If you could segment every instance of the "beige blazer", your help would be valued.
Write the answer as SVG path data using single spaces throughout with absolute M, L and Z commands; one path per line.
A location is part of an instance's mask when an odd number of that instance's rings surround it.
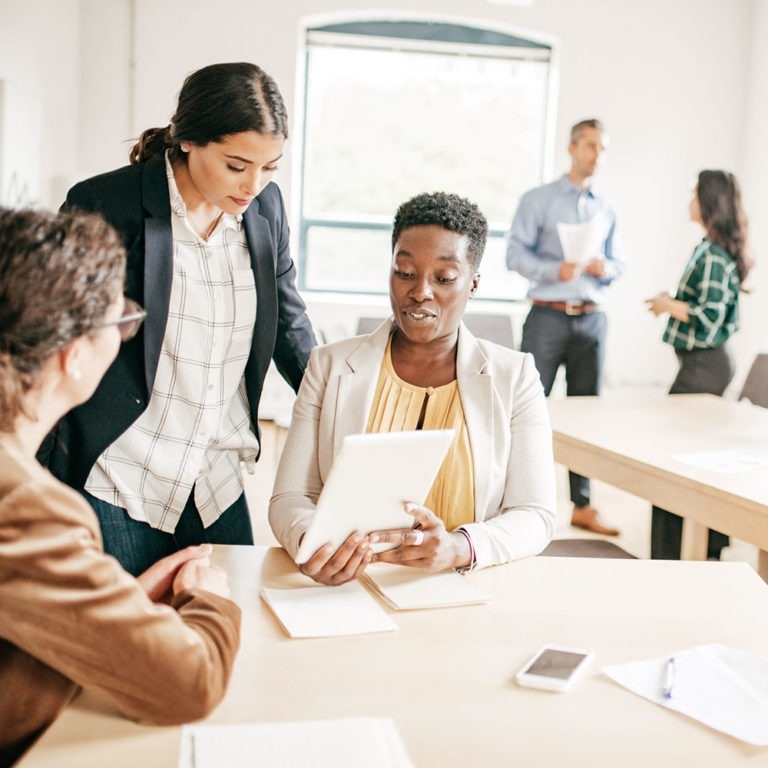
M 475 483 L 475 523 L 462 526 L 473 542 L 479 568 L 539 553 L 551 539 L 555 525 L 555 487 L 551 429 L 544 394 L 532 356 L 474 338 L 463 324 L 458 335 L 457 378 L 473 456 Z M 295 558 L 301 537 L 309 525 L 319 495 L 345 436 L 365 432 L 383 356 L 392 326 L 391 318 L 369 336 L 357 337 L 314 349 L 294 406 L 291 426 L 280 461 L 269 510 L 269 521 L 277 540 Z

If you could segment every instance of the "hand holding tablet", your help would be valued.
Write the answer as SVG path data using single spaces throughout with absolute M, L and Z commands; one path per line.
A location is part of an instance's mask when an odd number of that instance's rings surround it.
M 368 532 L 412 528 L 414 518 L 404 511 L 405 502 L 424 503 L 454 436 L 454 430 L 424 430 L 419 431 L 368 434 L 347 436 L 334 462 L 318 501 L 312 521 L 302 540 L 295 561 L 301 565 L 309 561 L 323 545 L 330 545 L 325 559 L 336 553 L 342 558 L 341 546 L 345 547 L 347 556 L 359 556 L 356 552 Z M 378 551 L 398 544 L 373 545 Z M 411 532 L 418 537 L 419 530 Z

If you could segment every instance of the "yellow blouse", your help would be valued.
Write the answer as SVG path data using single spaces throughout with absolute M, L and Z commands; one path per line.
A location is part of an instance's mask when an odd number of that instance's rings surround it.
M 435 388 L 414 386 L 401 379 L 395 371 L 392 362 L 390 337 L 380 371 L 366 430 L 371 433 L 414 430 L 418 428 L 420 416 L 427 400 L 421 429 L 456 429 L 456 434 L 424 505 L 433 511 L 444 523 L 448 531 L 475 521 L 474 498 L 474 479 L 472 453 L 457 381 Z

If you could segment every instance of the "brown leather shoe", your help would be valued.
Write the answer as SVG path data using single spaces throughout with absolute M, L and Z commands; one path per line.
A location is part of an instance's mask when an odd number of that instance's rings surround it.
M 620 532 L 618 529 L 605 525 L 602 521 L 597 510 L 591 506 L 579 507 L 574 506 L 572 514 L 571 525 L 588 530 L 595 533 L 610 536 L 618 536 Z

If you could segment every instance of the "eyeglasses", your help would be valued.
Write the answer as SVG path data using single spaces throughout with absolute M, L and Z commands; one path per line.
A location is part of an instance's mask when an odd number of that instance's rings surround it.
M 123 342 L 127 341 L 135 337 L 143 321 L 147 317 L 147 312 L 131 299 L 125 298 L 124 303 L 124 307 L 122 316 L 115 320 L 105 322 L 96 327 L 104 327 L 112 325 L 117 325 Z

